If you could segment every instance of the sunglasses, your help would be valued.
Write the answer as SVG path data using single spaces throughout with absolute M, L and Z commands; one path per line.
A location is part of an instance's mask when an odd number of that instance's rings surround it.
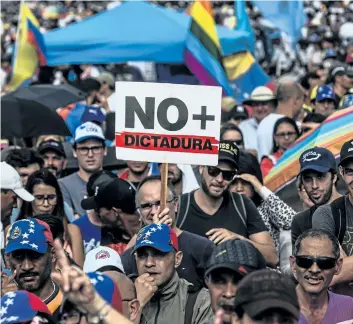
M 296 256 L 296 262 L 299 267 L 307 269 L 309 269 L 315 262 L 321 270 L 333 269 L 332 268 L 336 266 L 337 260 L 336 258 L 328 257 L 321 257 L 301 256 Z
M 212 166 L 208 166 L 207 168 L 209 176 L 213 177 L 217 177 L 221 172 L 222 174 L 223 179 L 227 181 L 231 181 L 234 177 L 236 173 L 235 171 L 231 171 L 223 170 L 217 167 Z

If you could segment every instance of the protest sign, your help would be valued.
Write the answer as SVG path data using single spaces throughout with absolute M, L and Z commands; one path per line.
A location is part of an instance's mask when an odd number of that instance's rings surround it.
M 169 84 L 163 83 L 117 82 L 116 87 L 117 104 L 116 119 L 116 154 L 118 159 L 167 163 L 218 165 L 218 157 L 222 91 L 221 87 Z

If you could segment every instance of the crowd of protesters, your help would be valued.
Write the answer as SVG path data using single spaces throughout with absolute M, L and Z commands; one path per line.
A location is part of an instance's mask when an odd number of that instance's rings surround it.
M 230 97 L 223 98 L 218 162 L 217 166 L 168 164 L 168 178 L 166 206 L 162 208 L 160 165 L 155 163 L 130 161 L 106 169 L 104 162 L 110 147 L 114 145 L 115 96 L 114 85 L 116 80 L 153 81 L 149 64 L 80 65 L 41 69 L 34 83 L 69 83 L 86 92 L 86 99 L 76 104 L 86 108 L 71 138 L 64 138 L 53 133 L 21 141 L 8 140 L 1 154 L 1 310 L 1 323 L 174 323 L 179 324 L 234 323 L 353 323 L 353 129 L 349 140 L 341 146 L 338 166 L 334 155 L 328 149 L 315 146 L 304 151 L 299 158 L 300 170 L 297 176 L 298 197 L 303 203 L 302 211 L 296 210 L 264 185 L 264 180 L 287 150 L 303 134 L 317 127 L 336 111 L 353 107 L 353 40 L 345 32 L 353 17 L 353 4 L 336 1 L 306 1 L 305 8 L 309 21 L 294 57 L 285 38 L 273 27 L 267 25 L 257 9 L 249 4 L 247 9 L 257 38 L 257 58 L 267 72 L 275 78 L 276 91 L 262 85 L 254 89 L 247 100 L 240 104 Z M 29 4 L 40 21 L 42 31 L 64 26 L 120 4 L 117 2 L 42 1 Z M 11 73 L 11 56 L 17 27 L 18 3 L 8 2 L 2 9 L 2 91 L 7 92 L 6 84 Z M 233 28 L 234 2 L 217 1 L 214 5 L 217 22 Z M 186 9 L 187 1 L 160 3 L 175 10 Z M 75 103 L 57 110 L 63 118 L 77 107 Z M 345 191 L 337 190 L 337 181 L 344 183 Z M 70 165 L 73 159 L 78 167 Z

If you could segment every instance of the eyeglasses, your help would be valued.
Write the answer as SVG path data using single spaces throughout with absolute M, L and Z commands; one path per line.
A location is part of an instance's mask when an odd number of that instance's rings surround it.
M 223 170 L 217 167 L 211 166 L 209 166 L 207 167 L 208 173 L 211 177 L 217 177 L 221 172 L 222 174 L 223 179 L 227 181 L 231 181 L 234 177 L 236 173 L 233 171 Z
M 50 205 L 56 205 L 57 203 L 57 196 L 56 194 L 53 194 L 45 196 L 43 195 L 34 195 L 35 199 L 37 205 L 43 205 L 45 200 L 47 200 Z
M 321 257 L 301 256 L 296 256 L 296 262 L 299 267 L 307 269 L 309 269 L 315 262 L 321 270 L 333 269 L 332 268 L 336 266 L 337 260 L 336 258 L 328 257 Z
M 282 137 L 290 137 L 297 136 L 297 133 L 295 132 L 281 132 L 283 133 L 279 133 L 275 134 L 275 136 Z
M 92 151 L 93 154 L 98 154 L 102 152 L 103 146 L 93 146 L 91 147 L 77 147 L 77 151 L 82 155 L 88 155 L 89 151 Z
M 136 208 L 137 210 L 145 212 L 145 213 L 150 212 L 153 206 L 160 206 L 161 202 L 159 201 L 155 201 L 157 202 L 145 203 L 142 204 Z M 175 197 L 168 201 L 165 202 L 170 203 L 171 203 L 177 199 L 176 197 Z

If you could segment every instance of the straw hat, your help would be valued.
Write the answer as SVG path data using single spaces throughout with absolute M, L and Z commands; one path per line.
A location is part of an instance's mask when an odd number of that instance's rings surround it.
M 253 90 L 249 98 L 243 102 L 243 104 L 252 106 L 253 104 L 253 102 L 262 102 L 275 101 L 277 104 L 277 100 L 275 95 L 272 91 L 272 90 L 267 87 L 263 86 L 259 86 Z

